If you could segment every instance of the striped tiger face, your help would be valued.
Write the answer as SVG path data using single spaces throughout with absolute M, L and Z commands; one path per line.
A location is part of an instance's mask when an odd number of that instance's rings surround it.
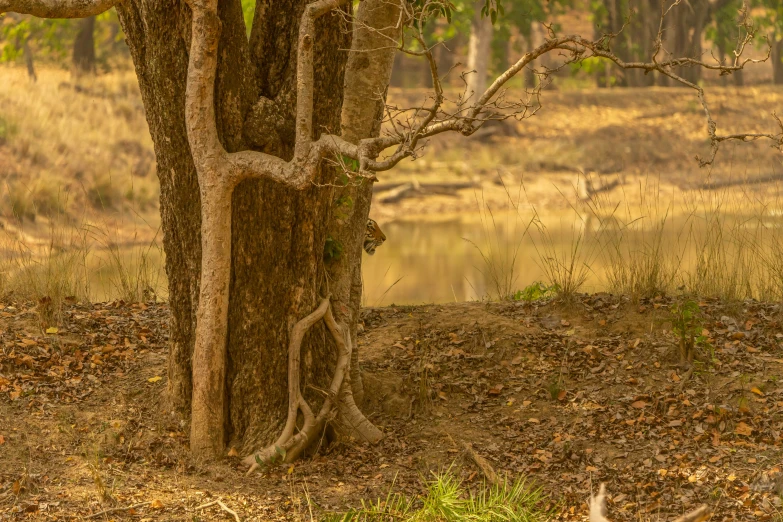
M 383 244 L 386 239 L 385 235 L 382 231 L 377 223 L 373 219 L 368 219 L 366 227 L 365 236 L 363 246 L 368 255 L 373 255 L 377 247 Z

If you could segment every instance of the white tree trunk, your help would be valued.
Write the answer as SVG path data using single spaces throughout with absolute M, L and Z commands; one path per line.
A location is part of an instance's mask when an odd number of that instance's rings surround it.
M 473 72 L 468 77 L 468 89 L 466 96 L 470 104 L 474 104 L 485 91 L 487 86 L 488 69 L 490 58 L 490 45 L 492 40 L 493 28 L 489 17 L 482 17 L 481 12 L 484 2 L 480 0 L 474 6 L 475 11 L 471 26 L 468 55 L 468 70 Z

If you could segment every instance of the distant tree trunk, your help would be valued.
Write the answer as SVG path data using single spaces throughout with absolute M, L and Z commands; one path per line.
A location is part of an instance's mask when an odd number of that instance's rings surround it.
M 672 50 L 672 54 L 679 57 L 688 57 L 701 60 L 703 55 L 702 38 L 704 30 L 717 12 L 728 4 L 729 0 L 719 0 L 712 2 L 705 0 L 693 0 L 683 9 L 676 9 L 671 11 L 672 21 L 668 28 L 674 32 L 674 40 Z M 702 68 L 697 66 L 676 68 L 674 72 L 690 82 L 696 84 L 701 80 Z
M 659 13 L 660 5 L 657 0 L 641 0 L 639 3 L 638 12 L 633 21 L 637 29 L 628 32 L 628 45 L 633 59 L 644 61 L 649 60 L 653 47 L 653 43 L 657 36 L 657 32 L 659 25 L 657 14 Z M 637 71 L 633 79 L 635 87 L 647 87 L 655 84 L 655 76 L 650 73 L 645 74 L 643 71 Z
M 725 59 L 726 57 L 724 49 L 719 45 L 717 47 L 718 57 L 721 64 L 725 64 Z M 728 86 L 728 78 L 724 75 L 720 75 L 720 83 L 722 87 Z
M 601 66 L 594 71 L 594 74 L 597 88 L 607 88 L 611 86 L 610 75 L 611 68 L 607 62 L 601 61 Z M 603 32 L 595 25 L 593 34 L 593 38 L 596 39 L 600 38 Z
M 774 34 L 773 37 L 771 61 L 772 61 L 773 75 L 773 84 L 783 84 L 783 35 L 778 34 Z
M 78 74 L 90 74 L 95 72 L 96 57 L 95 53 L 94 30 L 96 17 L 92 16 L 78 21 L 79 27 L 74 43 L 72 60 L 75 72 Z
M 26 66 L 29 78 L 34 82 L 38 81 L 34 65 L 34 61 L 31 49 L 29 45 L 29 38 L 23 38 L 20 43 L 20 39 L 17 39 L 17 46 L 21 46 L 23 53 Z
M 461 45 L 462 39 L 461 34 L 458 33 L 455 37 L 448 41 L 445 41 L 436 47 L 433 54 L 436 61 L 440 76 L 443 77 L 449 72 L 456 62 L 455 55 L 456 51 Z M 450 84 L 453 79 L 453 75 L 444 78 L 444 84 Z
M 506 27 L 502 27 L 494 31 L 491 43 L 491 65 L 492 63 L 491 73 L 493 77 L 499 75 L 510 67 L 510 49 L 512 42 L 510 30 Z
M 394 87 L 405 88 L 416 88 L 426 86 L 431 86 L 431 76 L 429 67 L 426 61 L 419 57 L 415 57 L 402 53 L 397 53 L 394 60 L 394 67 L 390 85 Z
M 475 12 L 471 24 L 471 30 L 468 53 L 468 71 L 475 71 L 468 76 L 468 90 L 467 95 L 470 99 L 469 103 L 475 102 L 486 89 L 490 57 L 490 51 L 493 29 L 490 17 L 482 17 L 481 12 L 484 2 L 480 0 L 474 4 Z
M 533 63 L 524 69 L 524 85 L 526 89 L 530 89 L 536 86 L 536 76 L 533 67 Z M 531 27 L 530 34 L 526 38 L 526 52 L 530 52 L 535 49 L 534 34 L 533 27 Z
M 744 71 L 741 69 L 732 73 L 733 81 L 734 85 L 738 87 L 740 87 L 744 86 Z

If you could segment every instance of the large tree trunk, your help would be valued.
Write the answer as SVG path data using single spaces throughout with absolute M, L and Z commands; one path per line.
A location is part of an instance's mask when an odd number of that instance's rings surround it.
M 333 190 L 326 168 L 313 187 L 300 192 L 270 181 L 256 180 L 242 182 L 234 191 L 232 216 L 232 256 L 224 414 L 226 421 L 214 443 L 218 447 L 222 440 L 247 452 L 273 441 L 287 415 L 287 341 L 292 325 L 315 308 L 319 296 L 327 293 L 324 276 L 323 249 Z M 138 74 L 157 157 L 161 188 L 161 208 L 172 317 L 169 368 L 169 390 L 174 404 L 186 412 L 191 405 L 192 381 L 191 357 L 193 352 L 201 257 L 201 219 L 198 181 L 188 145 L 184 113 L 185 85 L 190 37 L 190 13 L 184 2 L 170 0 L 153 3 L 129 0 L 117 7 Z M 252 148 L 290 159 L 295 135 L 290 127 L 263 127 L 265 99 L 272 100 L 282 119 L 290 121 L 295 107 L 294 75 L 298 26 L 305 0 L 259 1 L 249 45 L 239 0 L 228 0 L 220 4 L 221 31 L 216 90 L 216 114 L 220 138 L 228 152 Z M 339 130 L 344 67 L 351 36 L 341 26 L 340 16 L 324 16 L 318 23 L 316 41 L 314 135 Z M 316 408 L 321 396 L 311 390 L 327 388 L 336 352 L 319 326 L 307 335 L 302 346 L 302 382 L 307 397 Z
M 94 16 L 78 20 L 79 28 L 74 42 L 72 58 L 74 69 L 77 74 L 87 74 L 94 73 L 96 61 L 94 37 L 94 30 L 96 17 Z

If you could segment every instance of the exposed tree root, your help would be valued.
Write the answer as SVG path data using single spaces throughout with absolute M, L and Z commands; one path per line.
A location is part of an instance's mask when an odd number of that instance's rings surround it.
M 152 503 L 151 501 L 146 501 L 148 502 L 144 502 L 128 506 L 112 508 L 97 512 L 87 516 L 84 518 L 87 519 L 96 518 L 107 514 L 120 512 L 124 511 L 128 511 L 134 509 L 146 506 Z
M 382 433 L 363 415 L 354 402 L 350 384 L 349 367 L 351 359 L 352 346 L 346 326 L 338 324 L 332 314 L 329 297 L 323 299 L 315 311 L 298 322 L 292 330 L 289 345 L 288 386 L 289 403 L 287 420 L 282 432 L 275 443 L 245 458 L 242 462 L 249 466 L 248 475 L 259 468 L 261 464 L 270 464 L 276 461 L 289 462 L 296 460 L 322 431 L 326 423 L 337 416 L 339 421 L 338 427 L 340 431 L 360 440 L 376 442 L 382 437 Z M 338 355 L 335 371 L 324 401 L 316 416 L 301 393 L 300 378 L 301 342 L 306 332 L 322 318 L 337 345 Z M 295 434 L 299 412 L 303 418 L 303 424 Z

